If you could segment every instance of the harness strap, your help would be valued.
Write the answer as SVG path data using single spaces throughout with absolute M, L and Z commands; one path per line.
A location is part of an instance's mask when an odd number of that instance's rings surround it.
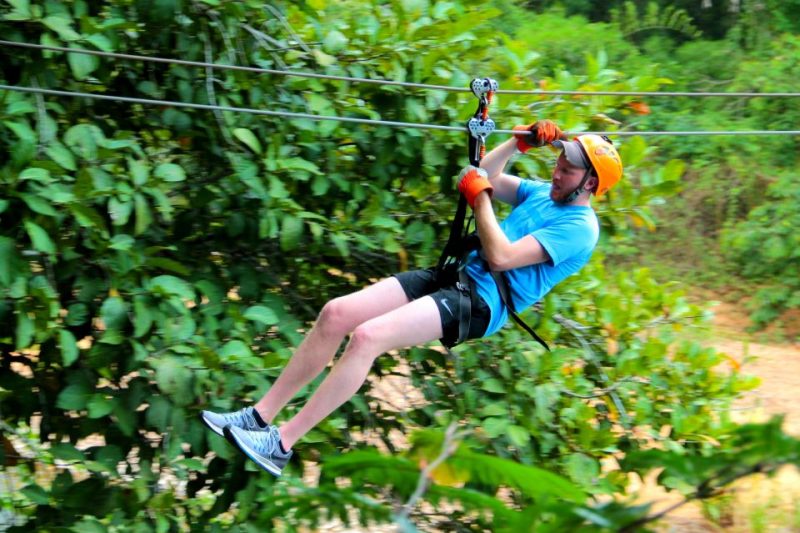
M 511 296 L 509 283 L 506 277 L 503 273 L 490 270 L 487 265 L 487 269 L 494 280 L 503 303 L 506 307 L 509 314 L 515 322 L 527 332 L 541 345 L 548 351 L 550 351 L 548 344 L 527 324 L 519 317 L 515 310 Z
M 446 262 L 450 258 L 459 258 L 462 254 L 460 249 L 464 238 L 462 234 L 464 230 L 464 223 L 466 216 L 467 201 L 463 195 L 459 195 L 459 199 L 456 212 L 451 224 L 450 233 L 448 240 L 440 256 L 437 266 L 437 272 L 442 272 Z
M 466 340 L 469 334 L 471 319 L 472 297 L 473 297 L 470 285 L 470 281 L 465 269 L 458 269 L 458 279 L 456 286 L 459 292 L 459 305 L 460 309 L 459 324 L 459 330 L 457 344 Z
M 485 154 L 485 139 L 495 128 L 495 122 L 489 118 L 488 113 L 493 94 L 499 89 L 496 81 L 489 78 L 477 79 L 472 80 L 470 87 L 473 93 L 479 99 L 479 104 L 473 116 L 466 124 L 466 131 L 468 138 L 468 151 L 469 161 L 472 166 L 479 167 L 481 160 Z M 469 222 L 465 225 L 467 209 L 467 201 L 460 193 L 456 213 L 451 223 L 449 238 L 437 263 L 437 272 L 441 273 L 448 262 L 460 262 L 463 255 L 463 248 L 462 241 L 467 237 Z

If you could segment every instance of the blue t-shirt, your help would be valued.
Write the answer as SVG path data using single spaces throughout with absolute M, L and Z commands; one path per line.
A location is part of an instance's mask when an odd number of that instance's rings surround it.
M 599 236 L 599 225 L 595 212 L 591 207 L 559 204 L 550 199 L 550 183 L 522 179 L 517 192 L 517 203 L 507 218 L 499 225 L 510 241 L 514 242 L 530 234 L 534 236 L 550 256 L 550 261 L 516 268 L 505 272 L 510 285 L 514 307 L 519 312 L 540 300 L 557 284 L 583 267 L 590 258 Z M 478 293 L 488 305 L 491 311 L 491 318 L 484 337 L 493 334 L 508 320 L 508 314 L 494 281 L 485 266 L 485 262 L 474 253 L 466 267 L 467 272 L 476 283 Z

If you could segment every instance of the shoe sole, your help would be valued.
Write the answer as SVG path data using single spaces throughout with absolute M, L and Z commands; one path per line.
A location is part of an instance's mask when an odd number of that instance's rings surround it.
M 202 412 L 199 415 L 202 422 L 210 429 L 215 433 L 221 436 L 224 436 L 224 428 L 220 429 L 217 425 L 212 423 L 206 419 Z
M 219 430 L 217 425 L 212 423 L 205 419 L 201 412 L 200 417 L 203 423 L 210 429 L 215 433 L 223 437 L 235 446 L 239 447 L 234 440 L 231 433 L 228 430 L 227 432 L 228 426 L 227 426 Z
M 257 457 L 261 457 L 253 450 L 239 441 L 230 429 L 230 426 L 226 426 L 223 431 L 227 439 L 231 442 L 251 460 L 261 468 L 276 477 L 281 477 L 282 470 L 273 464 L 267 464 L 262 460 Z

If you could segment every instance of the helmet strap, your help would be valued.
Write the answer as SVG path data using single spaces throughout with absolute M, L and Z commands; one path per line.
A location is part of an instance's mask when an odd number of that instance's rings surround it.
M 577 187 L 560 203 L 565 204 L 570 204 L 575 201 L 578 197 L 583 191 L 583 188 L 591 173 L 593 169 L 589 168 L 586 171 L 581 181 Z

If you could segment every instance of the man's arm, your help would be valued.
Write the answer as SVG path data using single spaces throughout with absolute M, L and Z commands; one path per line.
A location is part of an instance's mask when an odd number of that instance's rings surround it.
M 498 223 L 494 213 L 489 195 L 484 191 L 479 194 L 475 201 L 474 212 L 479 236 L 482 246 L 483 253 L 492 271 L 504 271 L 528 265 L 541 263 L 551 259 L 547 252 L 535 237 L 528 235 L 512 243 L 503 232 Z
M 515 138 L 512 138 L 491 150 L 481 161 L 480 167 L 486 171 L 490 182 L 494 190 L 493 197 L 511 205 L 516 205 L 517 193 L 521 179 L 519 178 L 502 172 L 509 160 L 517 151 Z

